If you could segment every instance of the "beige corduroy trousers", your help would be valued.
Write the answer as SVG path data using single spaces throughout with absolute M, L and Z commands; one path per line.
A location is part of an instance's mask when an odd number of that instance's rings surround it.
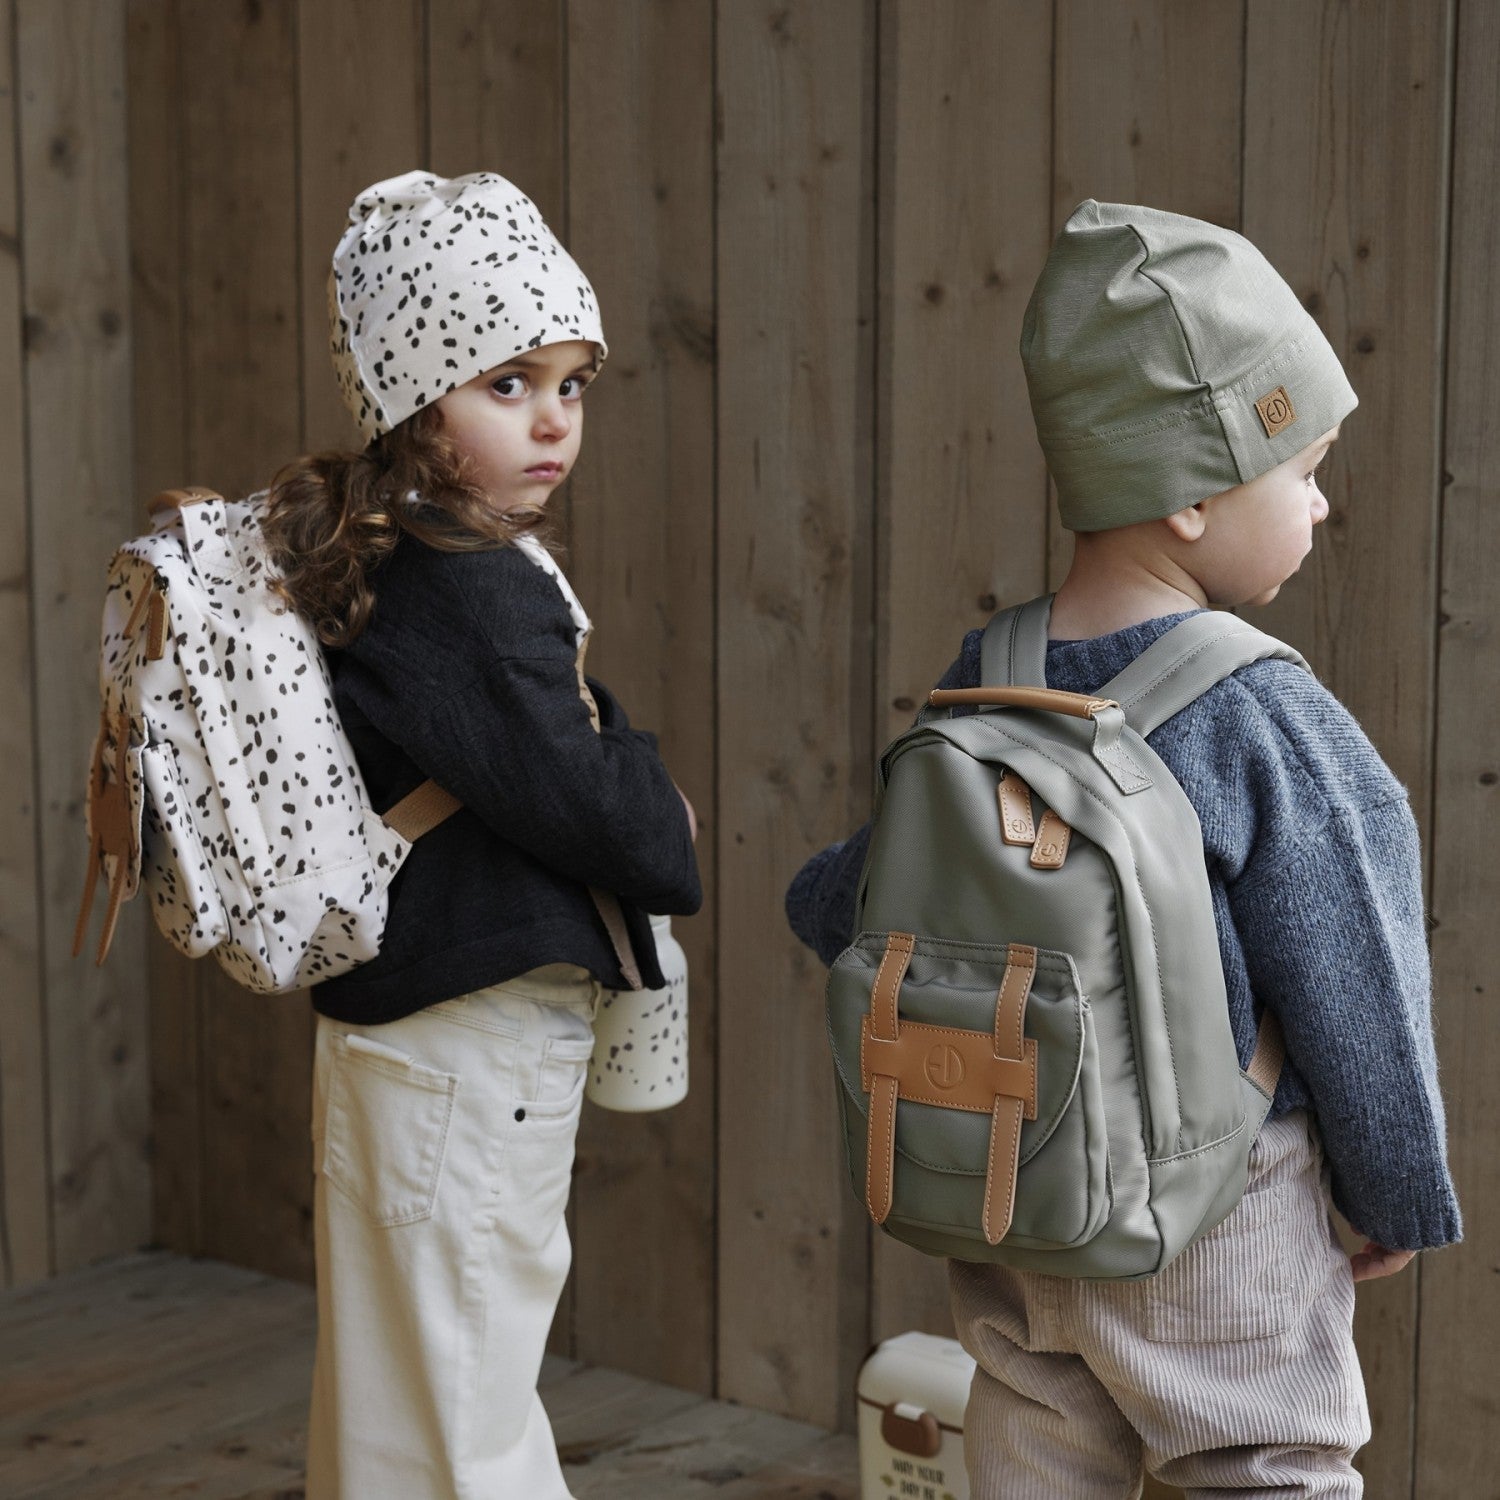
M 378 1027 L 318 1019 L 313 1114 L 318 1333 L 309 1428 L 307 1500 L 568 1500 L 569 1494 L 536 1384 L 549 1329 L 571 1260 L 565 1210 L 599 985 L 575 965 L 550 966 Z
M 965 1447 L 973 1500 L 1132 1500 L 1141 1493 L 1143 1470 L 1195 1497 L 1359 1497 L 1363 1486 L 1351 1460 L 1371 1434 L 1364 1388 L 1352 1337 L 1354 1290 L 1351 1269 L 1330 1221 L 1322 1147 L 1306 1110 L 1267 1121 L 1252 1149 L 1247 1194 L 1228 1218 L 1151 1280 L 1092 1282 L 950 1261 L 950 1283 L 958 1337 L 978 1363 L 965 1422 Z

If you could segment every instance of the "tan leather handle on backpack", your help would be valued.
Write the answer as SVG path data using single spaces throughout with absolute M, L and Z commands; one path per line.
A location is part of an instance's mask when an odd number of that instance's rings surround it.
M 1104 708 L 1120 706 L 1115 700 L 1047 688 L 1007 686 L 981 686 L 974 688 L 952 689 L 934 689 L 929 696 L 929 704 L 935 708 L 959 706 L 1008 706 L 1046 710 L 1088 719 Z
M 198 486 L 189 486 L 158 492 L 147 504 L 148 515 L 155 515 L 162 511 L 172 509 L 180 509 L 184 506 L 222 498 L 216 490 Z

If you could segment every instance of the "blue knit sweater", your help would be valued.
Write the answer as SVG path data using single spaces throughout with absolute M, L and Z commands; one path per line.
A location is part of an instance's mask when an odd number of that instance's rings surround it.
M 1460 1212 L 1446 1162 L 1444 1110 L 1437 1079 L 1418 834 L 1405 791 L 1348 711 L 1310 674 L 1290 663 L 1266 659 L 1240 669 L 1149 735 L 1149 744 L 1181 784 L 1200 819 L 1232 1024 L 1242 1067 L 1251 1059 L 1261 1007 L 1269 1004 L 1281 1022 L 1289 1051 L 1271 1113 L 1307 1106 L 1315 1113 L 1331 1170 L 1333 1202 L 1356 1230 L 1389 1249 L 1441 1247 L 1462 1237 Z M 792 929 L 829 964 L 852 937 L 855 892 L 870 837 L 868 824 L 847 841 L 817 853 L 794 878 L 785 902 Z M 1047 686 L 1093 694 L 1186 614 L 1176 613 L 1089 640 L 1048 642 Z M 980 632 L 975 631 L 939 686 L 979 686 Z

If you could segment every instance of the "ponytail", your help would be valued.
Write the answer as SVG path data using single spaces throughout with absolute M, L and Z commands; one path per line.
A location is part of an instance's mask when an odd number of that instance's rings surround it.
M 499 512 L 471 476 L 466 460 L 442 432 L 441 412 L 430 405 L 373 440 L 362 452 L 326 452 L 299 457 L 275 475 L 268 497 L 263 531 L 272 560 L 281 575 L 272 581 L 273 590 L 310 623 L 325 646 L 346 647 L 365 629 L 375 606 L 373 576 L 404 533 L 437 550 L 456 552 L 493 550 L 529 532 L 551 548 L 550 526 L 543 509 L 531 505 Z

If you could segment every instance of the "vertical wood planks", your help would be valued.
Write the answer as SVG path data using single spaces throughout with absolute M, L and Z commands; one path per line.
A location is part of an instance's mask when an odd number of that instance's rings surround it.
M 1070 0 L 1057 7 L 1055 144 L 1053 202 L 1056 229 L 1083 198 L 1142 204 L 1211 221 L 1229 228 L 1238 228 L 1240 205 L 1241 98 L 1244 0 L 1207 6 L 1187 0 Z
M 1083 199 L 1142 204 L 1238 228 L 1240 217 L 1244 0 L 1202 6 L 1191 0 L 1073 0 L 1057 6 L 1053 231 L 1058 231 Z M 1060 584 L 1071 559 L 1071 538 L 1058 521 L 1054 506 L 1050 521 L 1049 588 Z
M 72 933 L 86 858 L 84 796 L 90 746 L 98 724 L 98 630 L 106 561 L 135 518 L 130 493 L 129 379 L 123 12 L 116 0 L 62 6 L 18 0 L 16 26 L 20 105 L 21 237 L 25 282 L 27 435 L 40 886 L 54 1272 L 142 1243 L 149 1232 L 147 1025 L 141 912 L 123 917 L 107 969 L 70 959 Z
M 297 11 L 298 109 L 297 187 L 301 241 L 302 449 L 360 449 L 360 433 L 339 394 L 330 359 L 327 287 L 332 253 L 348 222 L 346 213 L 356 193 L 371 183 L 423 167 L 426 137 L 423 14 L 422 0 L 365 0 L 357 9 L 339 0 L 300 0 Z
M 360 449 L 362 439 L 338 392 L 330 360 L 327 288 L 332 252 L 347 223 L 347 210 L 355 194 L 370 183 L 420 166 L 426 136 L 423 16 L 419 0 L 380 0 L 353 10 L 332 0 L 300 0 L 296 10 L 297 105 L 296 160 L 300 365 L 299 437 L 294 450 L 276 456 L 266 473 L 299 452 Z M 297 1050 L 296 1076 L 284 1080 L 285 1096 L 297 1120 L 309 1119 L 312 1064 L 311 1046 L 302 1049 L 299 1024 L 287 1017 L 287 1038 Z M 302 1183 L 294 1205 L 300 1218 L 311 1213 L 310 1166 L 295 1175 L 286 1163 L 287 1187 Z M 310 1267 L 310 1231 L 296 1258 L 300 1273 Z M 303 992 L 285 1003 L 307 1009 L 311 1002 Z M 379 93 L 379 109 L 371 109 L 372 95 Z M 317 1021 L 308 1016 L 309 1039 Z
M 427 7 L 428 163 L 440 175 L 454 176 L 492 169 L 513 181 L 535 202 L 551 228 L 566 242 L 566 0 L 447 0 Z M 574 1351 L 573 1324 L 574 1278 L 570 1276 L 553 1323 L 548 1350 L 569 1357 Z M 570 481 L 551 497 L 550 508 L 564 525 L 568 514 Z M 575 1221 L 575 1205 L 570 1202 L 568 1214 L 570 1233 Z
M 1419 818 L 1425 818 L 1433 648 L 1432 633 L 1446 166 L 1449 4 L 1371 9 L 1331 1 L 1272 14 L 1252 5 L 1247 25 L 1244 230 L 1300 294 L 1328 333 L 1361 400 L 1340 443 L 1328 495 L 1331 511 L 1302 574 L 1256 622 L 1297 645 L 1358 718 L 1415 797 Z
M 1035 440 L 1018 348 L 1022 314 L 1050 242 L 1051 7 L 1012 3 L 974 7 L 948 0 L 916 10 L 888 0 L 881 9 L 879 412 L 876 431 L 878 569 L 876 749 L 909 726 L 928 691 L 958 652 L 965 632 L 983 626 L 994 611 L 1042 591 L 1047 528 L 1045 472 Z M 916 1327 L 951 1336 L 945 1264 L 877 1233 L 874 1237 L 870 1335 L 876 1340 Z
M 83 856 L 82 795 L 104 560 L 155 487 L 188 480 L 247 490 L 304 447 L 351 440 L 324 350 L 326 259 L 354 189 L 411 167 L 500 170 L 530 192 L 596 281 L 614 351 L 590 407 L 569 567 L 600 628 L 590 662 L 649 728 L 701 813 L 710 912 L 677 926 L 694 970 L 693 1095 L 656 1120 L 592 1116 L 582 1138 L 576 1200 L 576 1326 L 564 1304 L 558 1347 L 821 1421 L 839 1421 L 867 1334 L 947 1325 L 939 1266 L 867 1234 L 843 1167 L 821 1020 L 822 969 L 784 932 L 780 898 L 799 861 L 867 815 L 872 757 L 990 607 L 1034 592 L 1065 560 L 1063 533 L 1043 518 L 1041 473 L 1016 351 L 1021 312 L 1054 228 L 1083 196 L 1145 202 L 1244 228 L 1328 327 L 1363 400 L 1333 461 L 1333 519 L 1265 622 L 1306 649 L 1410 787 L 1432 851 L 1441 1055 L 1471 1245 L 1359 1293 L 1359 1327 L 1377 1432 L 1362 1461 L 1372 1498 L 1445 1494 L 1482 1489 L 1482 1399 L 1493 1379 L 1487 1313 L 1488 1065 L 1497 1047 L 1487 1016 L 1494 781 L 1485 686 L 1496 676 L 1489 558 L 1495 332 L 1496 23 L 1481 5 L 1068 0 L 1054 8 L 1021 0 L 781 2 L 384 0 L 358 28 L 334 1 L 0 0 L 0 136 L 0 231 L 0 450 L 29 456 L 0 479 L 0 554 L 33 559 L 0 574 L 1 669 L 20 705 L 0 731 L 12 798 L 0 813 L 0 1112 L 4 1277 L 41 1275 L 143 1239 L 145 1042 L 139 911 L 102 974 L 66 958 Z M 174 1244 L 301 1276 L 311 1272 L 306 1086 L 312 1028 L 304 997 L 260 1001 L 156 944 L 152 950 L 156 1234 Z M 1449 104 L 1457 109 L 1445 490 L 1438 488 Z M 122 247 L 126 223 L 135 267 L 127 318 Z
M 430 166 L 445 177 L 480 170 L 494 170 L 515 182 L 537 204 L 548 224 L 561 234 L 565 226 L 565 0 L 448 0 L 428 8 Z
M 1500 128 L 1494 80 L 1500 68 L 1500 10 L 1466 2 L 1458 10 L 1444 460 L 1442 499 L 1432 878 L 1433 943 L 1438 1041 L 1454 1171 L 1466 1222 L 1466 1247 L 1422 1259 L 1415 1480 L 1416 1500 L 1482 1493 L 1494 1487 L 1494 1461 L 1485 1435 L 1494 1428 L 1495 1349 L 1500 1348 L 1493 1247 L 1500 1230 L 1493 1189 L 1500 1114 L 1493 1085 L 1500 1049 L 1494 998 L 1500 959 L 1494 912 L 1500 907 L 1500 872 L 1495 859 L 1500 723 L 1492 687 L 1500 677 L 1500 639 L 1495 582 L 1496 517 L 1500 514 L 1500 439 L 1494 417 L 1500 381 L 1500 281 L 1494 256 L 1500 222 L 1494 187 Z
M 19 184 L 16 173 L 19 103 L 14 52 L 14 3 L 0 3 L 0 450 L 9 460 L 0 470 L 0 638 L 0 674 L 11 708 L 0 721 L 0 762 L 8 771 L 0 814 L 0 966 L 7 977 L 0 998 L 0 1287 L 40 1279 L 52 1269 L 47 1135 L 45 1011 L 39 938 L 40 876 L 37 840 L 37 761 L 33 720 L 32 615 L 28 545 L 25 374 Z
M 872 9 L 856 0 L 796 0 L 773 9 L 727 0 L 718 8 L 719 596 L 720 1051 L 719 1394 L 831 1426 L 845 1416 L 864 1329 L 866 1221 L 845 1182 L 821 1011 L 822 969 L 780 920 L 785 886 L 808 850 L 847 834 L 868 808 L 868 560 L 871 497 L 861 481 L 872 382 L 862 316 L 872 269 L 864 212 L 872 194 L 873 126 L 869 85 Z
M 147 529 L 145 502 L 157 491 L 187 483 L 187 392 L 181 133 L 181 36 L 177 0 L 129 0 L 126 9 L 126 53 L 128 114 L 133 428 L 134 435 L 133 530 Z M 148 976 L 150 1000 L 153 1240 L 193 1255 L 202 1250 L 202 1127 L 199 1063 L 199 978 L 204 968 L 177 953 L 148 922 Z
M 253 6 L 227 8 L 201 0 L 181 0 L 182 56 L 217 60 L 217 66 L 186 68 L 182 93 L 187 351 L 190 399 L 187 454 L 190 480 L 241 495 L 261 486 L 300 447 L 296 121 L 296 12 L 291 0 L 260 0 Z M 305 996 L 260 997 L 239 988 L 213 964 L 200 971 L 204 1153 L 204 1251 L 275 1274 L 309 1279 L 312 1265 L 309 1089 L 312 1019 Z
M 1247 22 L 1244 232 L 1265 252 L 1324 325 L 1362 403 L 1349 419 L 1326 492 L 1332 509 L 1302 574 L 1263 615 L 1266 628 L 1297 645 L 1356 716 L 1407 787 L 1425 835 L 1430 797 L 1435 553 L 1444 279 L 1450 4 L 1370 8 L 1331 2 L 1272 10 L 1251 6 Z M 1372 1500 L 1408 1495 L 1412 1465 L 1417 1276 L 1408 1275 L 1360 1286 L 1356 1325 L 1375 1435 L 1358 1460 Z
M 568 245 L 598 293 L 611 354 L 586 405 L 585 441 L 573 499 L 568 569 L 596 625 L 588 666 L 618 694 L 635 723 L 659 733 L 663 759 L 698 811 L 705 908 L 696 918 L 674 919 L 674 933 L 688 954 L 690 991 L 690 1096 L 672 1111 L 635 1117 L 585 1109 L 575 1186 L 575 1353 L 583 1359 L 708 1393 L 714 1381 L 715 1000 L 714 965 L 714 549 L 713 27 L 711 9 L 691 0 L 658 0 L 623 8 L 603 0 L 573 0 L 568 15 L 569 115 Z

